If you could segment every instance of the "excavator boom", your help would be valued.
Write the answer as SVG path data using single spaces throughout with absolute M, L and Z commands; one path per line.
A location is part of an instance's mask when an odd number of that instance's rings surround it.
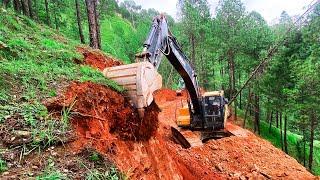
M 148 37 L 144 43 L 144 47 L 141 53 L 136 55 L 136 63 L 114 67 L 106 68 L 103 73 L 107 77 L 113 80 L 127 89 L 127 94 L 131 100 L 132 104 L 138 109 L 141 119 L 144 114 L 144 108 L 150 105 L 153 100 L 153 92 L 162 87 L 162 80 L 161 76 L 157 71 L 160 64 L 162 56 L 164 55 L 182 78 L 189 95 L 188 104 L 184 105 L 179 111 L 183 113 L 177 118 L 177 126 L 171 128 L 176 141 L 185 147 L 197 146 L 202 144 L 201 139 L 205 139 L 208 137 L 213 137 L 212 132 L 219 130 L 224 129 L 227 110 L 226 102 L 223 96 L 223 91 L 211 92 L 207 92 L 202 95 L 198 84 L 197 75 L 192 64 L 183 52 L 174 36 L 169 29 L 165 16 L 159 15 L 154 18 Z M 198 130 L 196 134 L 190 130 Z

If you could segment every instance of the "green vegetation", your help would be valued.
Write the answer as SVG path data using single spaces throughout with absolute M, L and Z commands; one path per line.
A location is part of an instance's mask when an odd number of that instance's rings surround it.
M 306 159 L 304 163 L 304 156 L 308 157 L 309 153 L 309 148 L 307 144 L 305 146 L 305 153 L 304 151 L 303 140 L 303 136 L 290 132 L 288 132 L 288 154 L 296 159 L 302 164 L 306 166 L 307 162 L 307 160 Z M 270 124 L 264 119 L 260 123 L 260 132 L 259 136 L 260 136 L 265 139 L 272 143 L 273 145 L 280 149 L 282 148 L 281 144 L 280 137 L 281 136 L 279 128 L 278 128 L 273 125 L 272 124 L 270 129 Z M 314 158 L 315 162 L 314 163 L 315 165 L 313 170 L 315 174 L 320 174 L 320 141 L 317 140 L 313 143 L 315 143 L 314 148 Z M 249 116 L 246 121 L 246 127 L 244 127 L 253 131 L 254 129 L 254 120 L 253 118 Z M 244 113 L 241 109 L 239 112 L 239 116 L 244 119 Z
M 81 164 L 87 170 L 86 172 L 85 179 L 88 180 L 109 179 L 107 180 L 125 180 L 126 178 L 125 174 L 121 173 L 116 167 L 108 165 L 106 162 L 108 162 L 108 160 L 104 158 L 101 154 L 95 151 L 90 151 L 89 149 L 89 153 L 87 158 L 89 161 L 89 162 L 93 163 L 94 168 L 88 168 L 82 161 Z
M 97 180 L 101 179 L 112 180 L 121 180 L 126 179 L 122 176 L 119 177 L 119 173 L 116 168 L 115 169 L 114 167 L 109 170 L 104 172 L 102 172 L 96 169 L 89 170 L 89 171 L 86 175 L 86 180 Z
M 0 65 L 0 72 L 2 76 L 0 80 L 0 84 L 3 87 L 12 87 L 10 88 L 20 87 L 23 92 L 23 96 L 28 100 L 33 99 L 37 96 L 41 98 L 50 96 L 49 92 L 52 96 L 52 90 L 57 82 L 61 82 L 74 80 L 85 81 L 91 81 L 110 86 L 117 90 L 121 91 L 121 88 L 114 83 L 107 79 L 99 72 L 89 67 L 76 65 L 73 60 L 82 58 L 80 54 L 76 53 L 75 47 L 77 46 L 76 42 L 69 40 L 67 44 L 59 41 L 60 38 L 66 40 L 62 35 L 49 29 L 44 26 L 36 27 L 31 27 L 27 24 L 30 20 L 23 16 L 18 16 L 14 17 L 14 14 L 4 16 L 0 21 L 1 27 L 0 31 L 3 38 L 2 43 L 8 47 L 0 51 L 1 64 Z M 11 90 L 7 88 L 1 88 L 3 92 L 1 94 L 2 99 L 8 98 L 8 92 Z
M 83 56 L 76 52 L 76 48 L 79 44 L 72 40 L 67 39 L 61 34 L 45 25 L 40 25 L 22 15 L 18 15 L 9 10 L 0 9 L 1 13 L 6 13 L 6 16 L 1 16 L 0 21 L 0 123 L 9 124 L 12 119 L 21 124 L 27 136 L 32 138 L 19 146 L 22 156 L 28 155 L 35 150 L 41 150 L 66 140 L 70 131 L 69 119 L 72 106 L 68 108 L 63 107 L 61 121 L 57 120 L 49 114 L 46 108 L 40 101 L 57 95 L 56 91 L 71 81 L 90 81 L 108 86 L 118 91 L 124 91 L 114 82 L 105 78 L 99 71 L 90 67 L 76 64 L 75 61 L 81 61 Z M 60 172 L 50 169 L 37 179 L 60 179 L 64 177 Z M 1 172 L 6 169 L 5 162 L 1 160 L 0 166 Z M 6 127 L 9 132 L 14 135 L 15 131 L 12 127 Z
M 0 173 L 1 173 L 7 170 L 7 165 L 5 160 L 4 162 L 4 160 L 0 158 Z
M 55 166 L 55 164 L 53 160 L 49 159 L 48 162 L 48 163 L 43 173 L 35 178 L 38 180 L 65 180 L 70 178 L 67 178 L 67 176 L 60 172 Z

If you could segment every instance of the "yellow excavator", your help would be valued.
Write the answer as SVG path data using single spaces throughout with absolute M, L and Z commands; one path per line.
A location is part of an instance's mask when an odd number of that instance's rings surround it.
M 148 36 L 144 44 L 142 53 L 136 55 L 136 63 L 107 68 L 103 72 L 104 76 L 115 81 L 127 90 L 127 94 L 132 103 L 138 110 L 140 117 L 143 117 L 145 108 L 151 104 L 153 100 L 153 92 L 162 87 L 162 78 L 157 70 L 161 62 L 163 54 L 169 61 L 182 78 L 189 95 L 188 100 L 179 111 L 179 115 L 177 121 L 177 126 L 171 128 L 174 139 L 184 147 L 188 148 L 192 146 L 197 146 L 207 139 L 225 137 L 229 134 L 225 129 L 226 119 L 229 115 L 228 103 L 224 96 L 224 92 L 220 91 L 206 92 L 201 95 L 195 69 L 180 47 L 176 39 L 169 30 L 166 18 L 164 15 L 155 16 L 152 22 L 152 26 Z M 191 132 L 198 135 L 192 136 L 186 134 Z

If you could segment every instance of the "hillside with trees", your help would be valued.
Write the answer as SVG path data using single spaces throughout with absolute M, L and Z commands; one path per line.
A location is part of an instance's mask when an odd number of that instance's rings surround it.
M 220 0 L 213 15 L 207 0 L 177 0 L 178 15 L 174 18 L 166 14 L 170 28 L 197 71 L 200 85 L 204 90 L 224 90 L 228 100 L 240 93 L 232 104 L 233 122 L 238 125 L 250 130 L 258 136 L 267 140 L 297 161 L 315 175 L 320 175 L 320 56 L 320 3 L 312 5 L 307 16 L 297 23 L 296 18 L 289 16 L 287 12 L 282 12 L 278 23 L 271 25 L 256 11 L 248 11 L 241 0 Z M 45 158 L 49 157 L 50 148 L 69 142 L 72 136 L 71 110 L 76 101 L 61 109 L 59 118 L 50 112 L 44 101 L 57 96 L 72 82 L 90 82 L 103 85 L 119 93 L 126 91 L 114 82 L 106 78 L 85 59 L 93 54 L 94 59 L 108 58 L 123 64 L 135 63 L 135 55 L 142 51 L 143 43 L 149 32 L 153 17 L 161 13 L 154 9 L 145 9 L 131 0 L 120 1 L 108 0 L 0 0 L 0 133 L 3 140 L 0 141 L 0 174 L 16 167 L 16 160 L 37 152 L 46 152 Z M 99 171 L 104 165 L 105 158 L 95 151 L 89 148 L 78 157 L 71 156 L 73 160 L 80 158 L 83 162 L 83 166 L 90 170 L 85 179 L 124 178 L 128 172 L 120 172 L 113 163 L 108 164 L 108 174 L 104 174 Z M 163 78 L 163 87 L 174 90 L 182 88 L 180 76 L 164 57 L 159 71 Z M 63 172 L 54 171 L 53 159 L 49 159 L 43 172 L 36 174 L 38 179 L 49 177 L 56 179 L 65 179 Z M 265 58 L 270 58 L 242 91 L 241 88 L 253 71 Z M 270 57 L 270 50 L 277 45 L 276 49 Z M 14 156 L 12 163 L 7 156 Z M 18 134 L 13 134 L 15 129 L 19 129 Z M 25 137 L 15 141 L 20 136 Z M 74 172 L 85 173 L 80 170 Z

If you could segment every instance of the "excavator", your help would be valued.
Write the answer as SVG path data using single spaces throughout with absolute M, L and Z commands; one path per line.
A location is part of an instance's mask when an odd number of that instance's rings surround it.
M 231 135 L 225 128 L 226 120 L 229 115 L 228 101 L 224 96 L 223 90 L 218 91 L 206 92 L 201 94 L 196 72 L 192 64 L 182 50 L 176 39 L 169 29 L 165 15 L 159 15 L 153 18 L 151 29 L 147 38 L 143 45 L 143 51 L 136 55 L 136 63 L 106 68 L 103 72 L 104 76 L 116 82 L 127 90 L 126 93 L 132 103 L 138 110 L 139 115 L 142 119 L 146 108 L 153 102 L 153 92 L 162 87 L 162 78 L 158 71 L 163 56 L 163 54 L 179 74 L 184 81 L 185 87 L 188 92 L 188 101 L 178 110 L 177 126 L 171 128 L 173 139 L 185 148 L 196 146 L 209 139 L 216 138 L 220 138 Z

